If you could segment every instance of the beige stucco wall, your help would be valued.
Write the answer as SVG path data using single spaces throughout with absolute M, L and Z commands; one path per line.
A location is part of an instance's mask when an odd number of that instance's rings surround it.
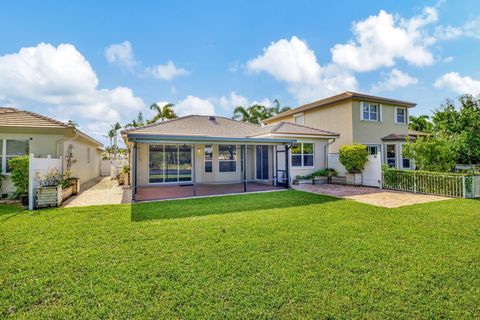
M 71 139 L 67 140 L 63 143 L 64 155 L 65 155 L 67 151 L 70 143 L 73 147 L 72 153 L 76 162 L 72 165 L 72 176 L 79 178 L 81 184 L 100 176 L 101 156 L 101 150 L 97 149 L 97 145 L 86 139 L 79 137 L 75 139 Z M 88 154 L 90 154 L 90 159 L 88 159 Z
M 0 131 L 0 139 L 15 140 L 29 140 L 29 153 L 33 153 L 37 157 L 47 157 L 49 154 L 52 158 L 56 158 L 61 155 L 63 134 L 53 133 L 54 134 L 42 133 L 26 133 L 4 132 Z M 14 187 L 10 180 L 11 179 L 6 179 L 3 183 L 1 191 L 3 193 L 9 193 L 14 191 Z
M 298 167 L 291 167 L 291 159 L 289 160 L 290 168 L 290 173 L 291 178 L 295 178 L 297 176 L 305 176 L 310 174 L 314 172 L 325 168 L 325 148 L 328 142 L 328 139 L 315 139 L 301 138 L 297 138 L 297 142 L 314 143 L 314 166 L 306 168 Z
M 330 147 L 330 152 L 338 152 L 341 145 L 353 143 L 353 124 L 351 100 L 338 103 L 327 106 L 311 109 L 304 112 L 304 125 L 307 126 L 340 134 L 340 136 Z M 291 116 L 275 119 L 267 124 L 271 124 L 284 121 L 287 122 L 294 122 L 294 118 L 292 114 Z
M 100 168 L 101 152 L 97 149 L 97 145 L 88 140 L 81 138 L 74 140 L 69 140 L 62 132 L 54 133 L 46 133 L 28 132 L 24 133 L 18 132 L 4 132 L 0 131 L 0 139 L 25 140 L 29 140 L 29 154 L 33 153 L 35 157 L 40 157 L 44 158 L 49 155 L 53 158 L 64 157 L 64 152 L 70 142 L 74 145 L 73 153 L 74 157 L 77 161 L 74 165 L 72 171 L 74 177 L 80 177 L 81 184 L 100 175 Z M 14 188 L 9 179 L 3 182 L 2 193 L 8 193 L 13 192 Z M 90 148 L 90 163 L 87 162 L 87 148 Z
M 399 124 L 395 123 L 395 105 L 381 104 L 382 114 L 381 121 L 361 121 L 360 110 L 361 101 L 352 101 L 353 109 L 353 142 L 364 144 L 382 144 L 381 138 L 393 133 L 394 134 L 401 134 L 408 135 L 408 124 Z

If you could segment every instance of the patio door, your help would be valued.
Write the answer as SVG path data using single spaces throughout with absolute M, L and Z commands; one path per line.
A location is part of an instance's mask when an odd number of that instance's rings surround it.
M 167 183 L 192 182 L 192 145 L 149 145 L 149 183 Z
M 256 179 L 259 180 L 268 180 L 269 176 L 269 171 L 268 150 L 268 145 L 257 145 L 256 148 Z

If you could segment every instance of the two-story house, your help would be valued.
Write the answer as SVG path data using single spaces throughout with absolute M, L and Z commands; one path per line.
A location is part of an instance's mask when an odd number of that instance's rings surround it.
M 352 92 L 346 92 L 307 104 L 290 110 L 264 120 L 264 124 L 272 124 L 278 122 L 292 122 L 309 127 L 322 129 L 339 133 L 340 137 L 333 142 L 329 149 L 329 153 L 338 153 L 340 146 L 347 144 L 359 143 L 367 146 L 370 154 L 381 154 L 382 162 L 392 167 L 404 169 L 410 169 L 413 165 L 410 160 L 402 157 L 402 146 L 409 135 L 408 126 L 409 109 L 415 107 L 415 103 Z

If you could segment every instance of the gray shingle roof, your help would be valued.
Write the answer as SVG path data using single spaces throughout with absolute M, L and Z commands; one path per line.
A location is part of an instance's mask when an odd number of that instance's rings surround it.
M 139 135 L 143 134 L 148 135 L 190 136 L 214 137 L 237 138 L 249 138 L 273 133 L 310 135 L 337 136 L 335 133 L 303 126 L 296 124 L 283 122 L 265 126 L 256 125 L 227 118 L 226 117 L 214 116 L 190 115 L 138 128 L 122 131 L 127 135 Z
M 371 100 L 380 102 L 389 103 L 401 106 L 412 107 L 416 106 L 415 103 L 399 100 L 369 95 L 361 93 L 347 91 L 342 93 L 303 105 L 293 109 L 284 112 L 264 120 L 265 123 L 276 119 L 295 114 L 306 111 L 311 109 L 328 105 L 346 100 L 353 99 L 358 99 Z

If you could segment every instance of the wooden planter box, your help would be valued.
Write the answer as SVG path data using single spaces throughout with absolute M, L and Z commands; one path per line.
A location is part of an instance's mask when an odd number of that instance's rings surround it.
M 305 184 L 312 184 L 312 179 L 294 179 L 293 182 L 294 185 Z
M 348 185 L 352 185 L 359 186 L 363 184 L 363 177 L 361 173 L 346 173 L 346 182 Z
M 319 177 L 314 177 L 312 181 L 312 184 L 317 185 L 323 184 L 327 184 L 328 182 L 328 177 L 324 176 L 317 176 Z
M 54 207 L 59 206 L 62 202 L 62 186 L 53 186 L 51 187 L 41 187 L 36 189 L 35 202 L 35 207 L 37 208 Z
M 343 185 L 347 184 L 346 177 L 338 176 L 331 176 L 330 179 L 330 183 L 333 184 L 338 184 Z
M 74 195 L 74 190 L 78 189 L 77 188 L 76 186 L 72 185 L 66 188 L 62 188 L 61 192 L 61 196 L 62 202 L 66 199 L 73 195 Z

